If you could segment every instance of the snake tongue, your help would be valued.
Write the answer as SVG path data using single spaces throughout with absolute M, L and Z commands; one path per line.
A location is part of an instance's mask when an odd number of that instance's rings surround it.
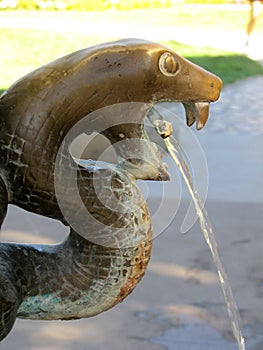
M 208 102 L 183 102 L 183 105 L 185 109 L 186 115 L 187 125 L 190 126 L 196 121 L 196 126 L 197 130 L 201 130 L 204 126 L 205 125 L 209 115 L 209 109 L 210 103 Z

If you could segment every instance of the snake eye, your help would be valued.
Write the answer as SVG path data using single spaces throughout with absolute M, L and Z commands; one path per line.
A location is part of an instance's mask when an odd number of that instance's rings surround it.
M 167 76 L 174 76 L 176 73 L 178 69 L 178 64 L 175 58 L 171 53 L 167 52 L 166 52 L 162 54 L 159 59 L 159 68 L 162 73 Z

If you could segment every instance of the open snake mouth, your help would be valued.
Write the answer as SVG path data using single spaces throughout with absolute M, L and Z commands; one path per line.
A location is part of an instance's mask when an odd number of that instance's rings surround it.
M 208 120 L 209 112 L 210 102 L 206 101 L 185 101 L 181 102 L 184 106 L 186 118 L 186 123 L 190 128 L 196 121 L 196 129 L 201 130 L 204 126 Z M 170 179 L 167 164 L 162 162 L 162 158 L 161 154 L 157 150 L 157 148 L 154 142 L 150 142 L 149 147 L 153 150 L 152 157 L 148 156 L 148 165 L 147 169 L 149 175 L 149 169 L 151 168 L 152 174 L 156 174 L 152 179 L 159 181 L 165 181 Z M 159 112 L 157 108 L 156 109 L 154 104 L 148 113 L 147 117 L 157 132 L 162 138 L 166 138 L 171 136 L 173 132 L 173 128 L 171 123 L 165 120 Z M 134 169 L 138 171 L 139 170 L 141 175 L 143 169 L 147 170 L 146 169 L 142 163 L 137 161 L 135 158 L 133 162 L 133 173 Z M 149 140 L 147 133 L 144 128 L 144 138 Z M 152 170 L 155 169 L 155 172 Z
M 209 115 L 210 101 L 196 101 L 198 102 L 190 101 L 183 101 L 182 103 L 185 110 L 186 119 L 186 123 L 190 128 L 196 121 L 196 129 L 201 130 L 205 125 L 208 119 Z M 173 131 L 172 128 L 172 124 L 165 121 L 163 117 L 155 107 L 159 104 L 157 102 L 149 112 L 148 111 L 147 117 L 155 127 L 159 135 L 163 138 L 171 136 Z
M 183 101 L 181 102 L 185 110 L 186 119 L 186 123 L 189 127 L 192 126 L 196 121 L 196 128 L 197 130 L 201 130 L 205 125 L 208 119 L 209 115 L 210 101 Z M 158 104 L 157 102 L 149 112 L 147 116 L 153 123 L 153 120 L 158 119 L 162 119 L 162 117 L 154 107 Z M 172 129 L 168 128 L 169 129 L 164 129 L 162 133 L 158 133 L 164 138 L 169 137 L 172 133 Z M 167 123 L 164 127 L 167 128 L 168 125 Z
M 144 180 L 166 181 L 170 179 L 168 168 L 166 164 L 162 161 L 162 153 L 159 148 L 163 146 L 158 139 L 158 134 L 163 138 L 171 136 L 172 132 L 172 124 L 164 120 L 157 107 L 160 101 L 156 101 L 148 111 L 143 106 L 144 115 L 141 120 L 142 124 L 121 124 L 113 126 L 110 136 L 115 135 L 115 141 L 113 142 L 102 135 L 97 134 L 97 136 L 92 134 L 90 139 L 86 134 L 86 142 L 84 136 L 84 146 L 80 147 L 81 137 L 75 146 L 72 144 L 77 150 L 83 149 L 81 153 L 70 152 L 74 159 L 91 159 L 115 164 L 120 166 L 127 171 L 137 179 Z M 208 118 L 209 110 L 209 102 L 201 101 L 178 101 L 178 103 L 182 103 L 184 107 L 186 116 L 186 122 L 189 127 L 196 121 L 196 128 L 199 130 L 204 126 Z M 119 112 L 126 113 L 126 111 L 142 114 L 140 110 L 141 105 L 133 104 L 128 106 L 126 104 L 118 106 L 112 106 L 101 112 L 113 114 Z M 148 130 L 146 127 L 148 118 L 158 132 L 147 135 Z

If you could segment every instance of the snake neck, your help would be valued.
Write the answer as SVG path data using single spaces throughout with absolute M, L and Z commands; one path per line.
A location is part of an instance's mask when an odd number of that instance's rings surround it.
M 60 181 L 56 193 L 62 207 L 62 212 L 70 226 L 70 234 L 64 242 L 56 245 L 31 245 L 8 243 L 0 243 L 0 315 L 4 315 L 0 323 L 0 341 L 10 332 L 16 317 L 31 319 L 53 320 L 58 319 L 75 319 L 93 316 L 109 309 L 124 299 L 138 284 L 145 272 L 151 254 L 152 228 L 151 219 L 146 203 L 133 177 L 126 171 L 117 167 L 95 167 L 91 164 L 84 164 L 85 167 L 73 169 L 73 173 L 61 173 L 65 181 Z M 73 179 L 72 184 L 68 179 Z
M 75 201 L 76 193 L 75 189 L 68 193 L 69 197 L 65 198 L 65 212 L 74 213 L 70 218 L 71 226 L 70 234 L 64 242 L 56 245 L 31 245 L 3 243 L 1 249 L 6 251 L 3 261 L 9 265 L 10 277 L 17 290 L 19 303 L 17 317 L 32 319 L 71 319 L 89 317 L 105 311 L 121 301 L 134 289 L 144 275 L 151 253 L 152 227 L 150 215 L 145 201 L 134 180 L 124 170 L 114 169 L 92 168 L 93 171 L 82 170 L 77 172 L 76 182 L 84 211 L 74 209 L 79 207 Z

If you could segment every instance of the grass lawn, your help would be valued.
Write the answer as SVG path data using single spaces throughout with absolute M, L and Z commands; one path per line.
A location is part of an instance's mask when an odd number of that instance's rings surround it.
M 93 45 L 106 40 L 112 40 L 116 38 L 109 38 L 106 31 L 104 37 L 77 32 L 61 32 L 49 30 L 43 30 L 12 28 L 1 28 L 0 35 L 1 48 L 0 63 L 0 92 L 4 90 L 16 80 L 33 69 L 61 56 L 79 49 Z M 106 25 L 113 23 L 141 21 L 150 25 L 154 23 L 166 25 L 190 26 L 196 28 L 206 28 L 214 29 L 225 22 L 234 30 L 246 24 L 246 7 L 241 7 L 231 13 L 223 7 L 219 6 L 216 11 L 209 6 L 202 6 L 194 7 L 195 11 L 190 11 L 193 7 L 178 6 L 173 11 L 165 9 L 161 10 L 154 17 L 154 10 L 150 10 L 147 17 L 143 11 L 126 12 L 122 11 L 94 13 L 72 12 L 42 11 L 0 11 L 0 19 L 19 19 L 33 18 L 36 22 L 50 19 L 59 26 L 59 23 L 75 23 L 88 25 L 99 17 L 102 22 L 104 17 Z M 225 84 L 254 75 L 263 74 L 263 68 L 259 65 L 245 56 L 209 48 L 191 47 L 172 41 L 164 43 L 183 56 L 220 76 Z M 258 26 L 259 30 L 263 29 L 263 25 L 259 21 Z

